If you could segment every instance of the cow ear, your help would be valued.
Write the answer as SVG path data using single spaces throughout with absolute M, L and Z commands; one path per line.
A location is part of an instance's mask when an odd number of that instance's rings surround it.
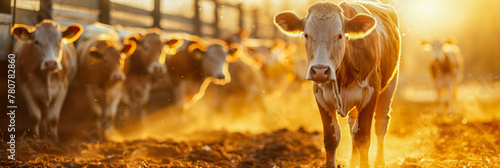
M 206 51 L 204 46 L 203 46 L 198 43 L 193 43 L 188 46 L 188 51 L 191 53 L 193 53 L 195 58 L 199 60 L 202 59 L 205 52 Z
M 135 52 L 137 45 L 135 41 L 126 41 L 126 43 L 125 41 L 122 49 L 121 52 L 125 54 L 126 56 L 130 56 L 131 55 Z
M 142 36 L 140 34 L 136 33 L 131 33 L 133 34 L 129 34 L 126 38 L 127 39 L 130 41 L 134 41 L 137 45 L 142 39 Z
M 250 32 L 246 29 L 240 29 L 237 34 L 238 34 L 239 37 L 243 39 L 244 38 L 248 38 L 250 34 Z
M 13 26 L 11 30 L 11 34 L 12 34 L 18 39 L 22 41 L 28 41 L 34 39 L 33 33 L 31 32 L 29 27 L 25 25 L 21 24 L 17 24 Z
M 165 46 L 166 44 L 169 48 L 176 49 L 182 46 L 183 44 L 183 40 L 179 38 L 172 38 L 172 39 L 165 41 Z
M 229 56 L 225 59 L 229 62 L 235 62 L 238 58 L 238 56 L 242 53 L 241 46 L 239 43 L 231 43 L 230 45 L 229 43 L 228 49 L 229 47 L 229 52 L 228 50 Z
M 421 46 L 424 50 L 430 52 L 428 51 L 432 51 L 432 47 L 430 43 L 431 42 L 429 42 L 425 40 L 423 40 L 420 45 L 421 45 Z
M 296 14 L 290 11 L 286 11 L 278 14 L 274 17 L 274 23 L 279 30 L 285 34 L 289 36 L 295 37 L 299 37 L 304 30 L 304 23 L 303 19 L 299 18 Z
M 77 24 L 72 24 L 67 27 L 66 30 L 63 31 L 62 35 L 64 40 L 62 41 L 65 43 L 72 43 L 78 39 L 83 31 L 83 29 L 81 25 Z
M 346 25 L 345 28 L 345 34 L 348 39 L 351 40 L 361 39 L 369 35 L 376 27 L 377 23 L 376 19 L 371 16 L 364 14 L 358 14 L 351 19 L 347 19 Z

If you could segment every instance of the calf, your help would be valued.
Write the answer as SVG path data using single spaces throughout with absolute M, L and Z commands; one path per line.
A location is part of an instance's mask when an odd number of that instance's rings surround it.
M 165 75 L 167 70 L 165 63 L 166 57 L 166 50 L 178 48 L 180 43 L 178 39 L 165 40 L 160 37 L 161 30 L 157 29 L 151 29 L 148 33 L 142 36 L 134 36 L 128 39 L 137 43 L 137 47 L 134 53 L 125 60 L 125 72 L 127 79 L 125 83 L 127 94 L 126 102 L 128 105 L 128 109 L 134 114 L 138 114 L 142 117 L 146 114 L 145 107 L 149 99 L 150 91 L 155 81 Z M 134 116 L 135 120 L 138 116 Z
M 98 130 L 102 130 L 110 132 L 114 129 L 114 120 L 117 112 L 118 104 L 122 98 L 124 91 L 123 85 L 126 77 L 123 71 L 125 58 L 130 55 L 135 51 L 136 45 L 134 41 L 125 40 L 122 45 L 116 32 L 108 27 L 98 24 L 85 26 L 86 31 L 84 32 L 77 48 L 79 61 L 78 85 L 74 87 L 85 92 L 85 98 L 91 109 L 90 109 L 97 117 L 97 126 Z
M 390 107 L 397 83 L 401 47 L 397 12 L 390 6 L 382 4 L 378 1 L 362 1 L 356 2 L 344 1 L 337 5 L 327 2 L 314 4 L 309 9 L 306 17 L 300 18 L 292 12 L 283 12 L 276 15 L 274 21 L 277 27 L 286 34 L 292 36 L 304 35 L 306 50 L 309 66 L 306 79 L 314 81 L 313 89 L 322 119 L 324 131 L 324 140 L 326 152 L 326 167 L 336 167 L 336 150 L 340 141 L 340 128 L 337 118 L 337 113 L 343 117 L 348 116 L 353 140 L 353 153 L 350 166 L 355 168 L 359 163 L 361 167 L 369 167 L 368 156 L 372 119 L 375 118 L 375 130 L 378 140 L 377 156 L 375 162 L 375 166 L 384 166 L 383 146 L 388 124 Z
M 17 58 L 17 64 L 16 68 L 18 76 L 17 81 L 20 90 L 27 103 L 30 116 L 34 119 L 34 135 L 40 138 L 40 126 L 49 128 L 51 139 L 55 142 L 59 141 L 58 134 L 58 126 L 61 109 L 67 93 L 69 85 L 73 80 L 77 72 L 77 58 L 75 49 L 73 43 L 80 35 L 83 28 L 79 25 L 70 25 L 64 30 L 57 24 L 50 20 L 44 20 L 38 24 L 33 31 L 25 25 L 19 24 L 14 26 L 11 33 L 19 40 L 16 44 L 13 51 Z
M 439 41 L 434 41 L 431 43 L 423 40 L 422 45 L 426 51 L 432 51 L 433 57 L 430 67 L 431 77 L 433 81 L 438 97 L 439 106 L 444 108 L 439 108 L 446 110 L 448 114 L 452 114 L 452 105 L 455 101 L 456 97 L 456 92 L 458 85 L 461 81 L 463 77 L 463 59 L 461 53 L 460 48 L 450 40 L 444 43 L 444 44 Z
M 205 88 L 201 88 L 202 84 L 206 81 L 206 79 L 210 80 L 216 84 L 226 84 L 231 79 L 227 79 L 229 73 L 227 69 L 229 64 L 228 60 L 230 60 L 234 56 L 237 49 L 228 50 L 227 44 L 223 41 L 219 40 L 213 40 L 208 43 L 196 37 L 184 40 L 184 44 L 179 49 L 177 53 L 167 58 L 166 63 L 168 70 L 168 74 L 170 78 L 174 92 L 174 98 L 176 101 L 176 107 L 186 109 L 194 102 L 192 100 L 197 101 L 192 97 L 199 92 L 203 96 Z M 189 101 L 189 104 L 185 104 Z

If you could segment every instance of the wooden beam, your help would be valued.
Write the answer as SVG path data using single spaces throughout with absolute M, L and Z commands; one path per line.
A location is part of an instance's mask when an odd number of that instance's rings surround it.
M 12 14 L 11 13 L 11 0 L 0 0 L 0 13 Z
M 220 26 L 219 28 L 220 17 L 218 11 L 220 5 L 218 1 L 219 0 L 213 0 L 214 6 L 214 21 L 213 26 L 214 30 L 214 34 L 213 34 L 215 38 L 216 38 L 220 37 L 221 33 Z
M 39 9 L 38 14 L 37 21 L 40 22 L 45 19 L 53 19 L 53 0 L 40 0 L 40 11 Z
M 99 12 L 98 21 L 105 24 L 110 24 L 111 20 L 110 11 L 111 9 L 110 0 L 99 0 Z
M 238 25 L 240 29 L 243 29 L 244 27 L 244 13 L 242 5 L 242 3 L 240 3 L 237 5 L 238 13 L 239 11 L 239 16 L 238 20 L 239 18 L 239 23 Z
M 193 18 L 193 29 L 194 35 L 201 36 L 202 34 L 201 29 L 202 23 L 201 25 L 200 12 L 199 0 L 194 0 L 194 12 L 195 14 Z
M 161 30 L 160 20 L 161 22 L 161 10 L 160 12 L 161 4 L 161 0 L 154 0 L 154 8 L 152 12 L 153 20 L 153 25 L 152 27 L 160 28 Z

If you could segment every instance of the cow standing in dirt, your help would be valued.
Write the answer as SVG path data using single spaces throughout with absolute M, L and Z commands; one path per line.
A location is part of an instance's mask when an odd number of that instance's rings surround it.
M 201 85 L 208 79 L 213 83 L 222 85 L 226 83 L 229 74 L 227 69 L 229 64 L 227 60 L 234 56 L 237 49 L 228 50 L 228 46 L 224 41 L 220 40 L 205 41 L 197 37 L 192 37 L 194 38 L 185 39 L 184 44 L 180 47 L 178 52 L 174 55 L 169 56 L 166 61 L 166 64 L 168 68 L 168 74 L 171 81 L 174 92 L 174 100 L 176 101 L 175 108 L 186 110 L 195 101 L 200 98 L 193 99 L 193 96 L 201 91 L 203 96 L 206 86 Z
M 17 63 L 16 68 L 18 76 L 17 81 L 21 92 L 27 103 L 30 116 L 33 118 L 34 126 L 33 130 L 36 137 L 40 137 L 40 127 L 47 128 L 51 136 L 52 141 L 56 142 L 59 140 L 58 133 L 58 127 L 61 110 L 69 87 L 77 72 L 77 59 L 75 47 L 72 43 L 78 38 L 83 30 L 80 25 L 70 25 L 64 30 L 57 24 L 50 20 L 42 20 L 33 31 L 25 25 L 15 25 L 12 29 L 12 34 L 19 40 L 14 48 L 14 53 L 17 57 Z M 42 130 L 44 135 L 47 130 Z
M 166 49 L 176 49 L 180 43 L 178 39 L 165 40 L 160 37 L 161 30 L 157 29 L 150 29 L 149 32 L 142 36 L 137 35 L 128 39 L 137 42 L 137 47 L 134 53 L 125 60 L 125 72 L 127 79 L 125 83 L 127 94 L 126 99 L 126 103 L 133 119 L 137 119 L 146 115 L 145 107 L 149 99 L 150 92 L 153 84 L 167 73 L 167 68 L 165 63 L 166 57 Z
M 430 67 L 431 77 L 434 83 L 437 95 L 438 95 L 439 111 L 447 111 L 448 114 L 451 114 L 453 110 L 453 104 L 456 99 L 456 91 L 459 83 L 462 81 L 464 73 L 463 60 L 460 49 L 456 44 L 449 40 L 443 44 L 439 41 L 434 41 L 431 43 L 424 41 L 421 43 L 426 51 L 432 51 L 433 57 Z
M 326 152 L 326 167 L 336 167 L 336 150 L 340 141 L 340 128 L 337 118 L 337 113 L 343 117 L 348 116 L 353 140 L 353 151 L 350 166 L 369 167 L 368 153 L 370 144 L 370 136 L 372 121 L 375 117 L 375 130 L 378 140 L 378 145 L 375 166 L 384 166 L 384 140 L 388 125 L 390 107 L 398 80 L 398 74 L 400 55 L 401 38 L 399 32 L 398 15 L 393 7 L 382 4 L 377 0 L 356 2 L 344 1 L 337 5 L 327 2 L 314 4 L 309 8 L 307 16 L 302 18 L 291 12 L 283 12 L 276 15 L 274 20 L 277 27 L 287 35 L 296 36 L 303 35 L 309 64 L 307 79 L 314 81 L 314 92 L 322 119 L 324 131 L 324 140 Z
M 118 35 L 115 30 L 105 25 L 95 23 L 85 27 L 86 31 L 82 34 L 77 47 L 79 62 L 79 72 L 77 78 L 77 82 L 73 88 L 83 91 L 85 95 L 80 95 L 89 105 L 91 110 L 96 116 L 97 126 L 98 130 L 111 132 L 114 128 L 114 122 L 117 111 L 118 105 L 124 94 L 124 83 L 126 77 L 123 71 L 124 64 L 126 57 L 131 55 L 135 50 L 137 44 L 133 41 L 126 40 L 122 43 Z

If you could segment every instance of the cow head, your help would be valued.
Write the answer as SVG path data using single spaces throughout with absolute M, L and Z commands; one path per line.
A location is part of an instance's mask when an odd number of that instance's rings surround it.
M 118 45 L 110 41 L 106 40 L 100 40 L 94 47 L 90 47 L 88 51 L 88 56 L 91 57 L 90 68 L 90 75 L 101 76 L 98 77 L 101 82 L 113 84 L 122 81 L 126 79 L 125 75 L 123 71 L 124 65 L 124 61 L 126 57 L 131 55 L 136 49 L 136 43 L 133 41 L 124 40 L 124 44 L 122 47 L 118 47 Z
M 452 48 L 451 46 L 455 44 L 454 40 L 452 39 L 450 39 L 443 43 L 441 41 L 437 40 L 431 42 L 425 41 L 425 40 L 421 42 L 421 45 L 425 51 L 431 52 L 432 51 L 434 58 L 437 59 L 441 60 L 445 58 L 444 57 L 443 54 Z
M 35 29 L 31 30 L 28 26 L 22 24 L 18 24 L 12 27 L 11 32 L 17 39 L 24 42 L 28 42 L 33 44 L 33 49 L 34 57 L 39 64 L 41 71 L 55 71 L 63 69 L 61 63 L 63 52 L 63 43 L 72 43 L 79 38 L 83 29 L 79 24 L 69 25 L 65 30 L 61 30 L 60 26 L 54 22 L 50 20 L 43 20 L 41 23 L 37 24 Z
M 368 35 L 375 29 L 377 22 L 373 17 L 365 14 L 359 14 L 350 19 L 345 17 L 341 8 L 334 4 L 325 2 L 313 5 L 309 8 L 307 16 L 303 18 L 298 17 L 295 13 L 288 11 L 277 14 L 274 19 L 275 25 L 284 33 L 290 36 L 303 36 L 305 40 L 305 44 L 309 65 L 306 80 L 311 80 L 317 83 L 322 83 L 337 80 L 336 72 L 340 66 L 345 56 L 347 41 L 350 40 L 362 39 Z
M 137 46 L 136 50 L 131 57 L 132 62 L 140 67 L 143 67 L 150 75 L 155 76 L 160 76 L 166 73 L 167 69 L 165 63 L 167 53 L 165 48 L 170 49 L 176 49 L 183 44 L 177 39 L 163 40 L 160 36 L 159 32 L 152 32 L 142 36 L 138 35 L 134 35 L 129 38 L 129 40 L 136 42 Z
M 207 46 L 200 43 L 194 43 L 188 46 L 188 50 L 194 54 L 195 58 L 201 60 L 202 64 L 202 70 L 204 75 L 210 77 L 214 78 L 214 83 L 222 85 L 230 81 L 225 78 L 229 75 L 228 66 L 229 62 L 228 60 L 236 54 L 237 48 L 232 48 L 228 51 L 227 45 L 222 41 L 216 40 Z

